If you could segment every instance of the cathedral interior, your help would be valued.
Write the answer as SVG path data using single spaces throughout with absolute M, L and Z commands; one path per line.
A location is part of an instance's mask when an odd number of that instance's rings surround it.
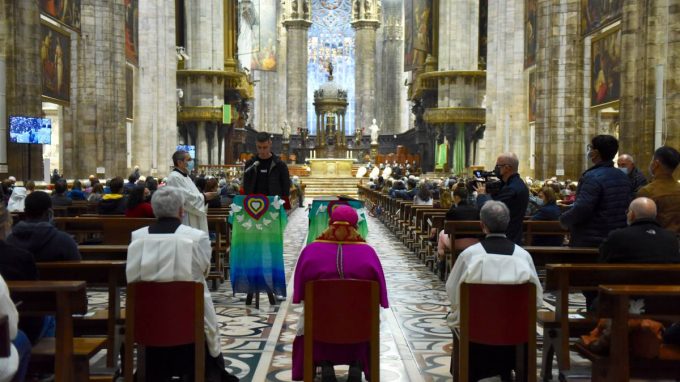
M 34 181 L 39 188 L 45 188 L 54 170 L 69 180 L 126 177 L 134 171 L 163 180 L 173 169 L 172 154 L 181 148 L 191 154 L 195 174 L 237 179 L 256 150 L 256 135 L 263 131 L 271 135 L 272 149 L 307 186 L 307 199 L 330 193 L 357 196 L 357 173 L 367 164 L 401 166 L 422 177 L 469 176 L 473 170 L 493 169 L 499 153 L 516 153 L 522 178 L 575 182 L 590 165 L 587 154 L 592 137 L 603 133 L 618 138 L 620 151 L 637 159 L 639 170 L 649 177 L 647 164 L 657 148 L 665 145 L 680 148 L 680 0 L 70 0 L 0 0 L 0 180 L 13 176 L 20 182 Z M 450 381 L 451 333 L 445 323 L 448 304 L 443 281 L 422 263 L 388 226 L 371 215 L 368 242 L 378 250 L 388 281 L 391 309 L 382 312 L 381 379 L 385 381 Z M 227 368 L 244 381 L 291 381 L 291 349 L 301 308 L 286 301 L 256 309 L 245 306 L 226 283 L 213 292 Z M 307 231 L 307 214 L 300 209 L 290 215 L 284 245 L 286 277 L 290 277 Z M 590 380 L 591 362 L 572 354 L 569 380 Z M 91 306 L 106 305 L 106 292 L 89 294 Z M 94 368 L 105 367 L 105 356 L 92 362 Z M 539 342 L 545 333 L 538 327 Z

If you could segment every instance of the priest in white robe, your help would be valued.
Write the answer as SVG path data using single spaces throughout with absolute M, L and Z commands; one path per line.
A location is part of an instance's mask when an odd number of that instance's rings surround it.
M 187 151 L 179 150 L 174 153 L 172 157 L 174 168 L 168 176 L 165 185 L 177 188 L 182 192 L 184 200 L 184 215 L 182 219 L 182 223 L 189 226 L 203 231 L 208 233 L 207 212 L 207 202 L 217 197 L 217 192 L 208 192 L 202 193 L 196 186 L 193 181 L 189 176 L 188 163 L 194 160 Z
M 213 304 L 212 297 L 205 278 L 210 268 L 211 244 L 207 233 L 182 224 L 181 218 L 184 212 L 183 207 L 186 203 L 183 191 L 169 185 L 159 189 L 153 194 L 151 202 L 157 219 L 156 224 L 136 230 L 132 234 L 132 240 L 128 250 L 126 273 L 128 283 L 139 281 L 166 282 L 173 281 L 194 281 L 203 284 L 205 345 L 206 349 L 206 381 L 238 381 L 238 379 L 226 372 L 220 345 L 220 336 L 216 312 Z M 162 373 L 172 373 L 176 365 L 182 371 L 182 365 L 188 359 L 186 349 L 180 346 L 167 351 L 163 349 L 153 349 L 151 353 L 147 350 L 147 378 L 150 373 L 160 380 L 167 376 Z M 174 365 L 170 369 L 167 364 Z

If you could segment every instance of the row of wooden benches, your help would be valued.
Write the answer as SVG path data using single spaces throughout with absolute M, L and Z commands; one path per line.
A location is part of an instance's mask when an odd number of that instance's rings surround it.
M 660 357 L 652 360 L 629 359 L 627 346 L 612 346 L 609 356 L 595 354 L 573 341 L 579 336 L 592 330 L 600 317 L 612 318 L 619 333 L 627 326 L 627 299 L 631 296 L 642 296 L 650 304 L 644 316 L 666 320 L 680 318 L 677 306 L 671 307 L 669 303 L 680 300 L 680 265 L 649 265 L 633 264 L 625 265 L 597 264 L 597 248 L 539 247 L 529 246 L 523 247 L 531 254 L 537 269 L 546 271 L 543 279 L 545 291 L 556 294 L 555 311 L 539 311 L 537 317 L 538 324 L 544 328 L 543 354 L 541 376 L 545 381 L 552 378 L 552 360 L 555 355 L 561 375 L 571 368 L 569 354 L 572 348 L 593 362 L 592 373 L 593 380 L 626 381 L 629 376 L 647 378 L 662 376 L 680 376 L 680 348 L 666 345 Z M 481 234 L 479 222 L 449 222 L 444 220 L 446 210 L 429 207 L 415 206 L 407 201 L 393 199 L 369 189 L 360 187 L 359 193 L 370 207 L 379 207 L 381 220 L 416 253 L 431 264 L 436 248 L 429 240 L 430 228 L 444 229 L 453 241 L 457 235 Z M 585 313 L 570 316 L 570 292 L 599 291 L 601 295 L 600 309 L 597 314 Z M 525 224 L 525 239 L 529 244 L 536 235 L 567 234 L 562 228 L 550 222 L 527 222 Z M 444 279 L 455 261 L 457 253 L 451 250 L 447 255 L 445 270 L 440 276 Z M 661 295 L 667 304 L 656 305 L 651 302 Z

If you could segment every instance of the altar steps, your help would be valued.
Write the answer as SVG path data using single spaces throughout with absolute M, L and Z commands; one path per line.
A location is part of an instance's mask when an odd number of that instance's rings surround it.
M 357 185 L 359 181 L 358 179 L 351 177 L 335 177 L 331 178 L 325 177 L 305 177 L 300 179 L 305 186 L 305 196 L 307 199 L 322 196 L 327 196 L 346 195 L 354 198 L 358 198 L 358 192 Z

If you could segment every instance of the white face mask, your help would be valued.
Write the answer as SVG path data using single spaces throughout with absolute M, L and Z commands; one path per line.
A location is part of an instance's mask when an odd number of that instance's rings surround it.
M 626 175 L 628 175 L 628 168 L 624 167 L 621 167 L 618 169 Z

